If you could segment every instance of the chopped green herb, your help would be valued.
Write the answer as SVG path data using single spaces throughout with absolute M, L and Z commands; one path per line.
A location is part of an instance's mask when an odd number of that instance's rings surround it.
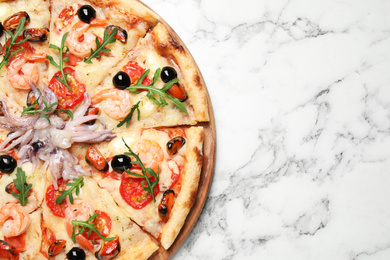
M 83 177 L 79 177 L 81 178 L 73 179 L 74 182 L 69 182 L 65 185 L 71 187 L 67 190 L 63 191 L 58 191 L 62 193 L 63 194 L 56 199 L 56 204 L 60 204 L 66 197 L 67 196 L 69 196 L 70 203 L 73 204 L 73 191 L 75 190 L 76 195 L 79 195 L 80 191 L 80 188 L 84 186 L 84 181 L 83 183 L 84 178 Z
M 120 122 L 117 126 L 118 127 L 120 127 L 126 123 L 126 127 L 129 127 L 131 119 L 132 119 L 133 113 L 137 110 L 138 117 L 137 115 L 138 122 L 140 119 L 140 114 L 139 105 L 141 101 L 138 102 L 132 106 L 130 113 L 121 121 Z
M 14 183 L 16 188 L 20 193 L 13 192 L 12 194 L 15 198 L 19 199 L 21 205 L 24 206 L 27 204 L 27 199 L 28 193 L 32 186 L 32 184 L 25 185 L 26 183 L 26 175 L 24 171 L 19 167 L 17 168 L 16 179 L 13 180 Z
M 103 40 L 101 44 L 100 45 L 99 39 L 100 38 L 96 37 L 96 46 L 97 46 L 96 50 L 91 49 L 91 53 L 89 57 L 88 58 L 84 58 L 84 62 L 92 64 L 92 59 L 95 58 L 99 58 L 101 57 L 100 53 L 107 53 L 111 51 L 110 49 L 104 48 L 107 45 L 116 41 L 116 38 L 114 38 L 117 32 L 117 28 L 114 28 L 112 32 L 108 35 L 108 31 L 107 28 L 104 32 Z
M 17 39 L 24 27 L 26 19 L 25 17 L 22 17 L 17 28 L 13 34 L 10 30 L 6 30 L 5 39 L 6 44 L 5 47 L 5 54 L 3 59 L 0 64 L 0 70 L 4 65 L 8 65 L 8 61 L 17 53 L 23 50 L 24 49 L 20 49 L 16 51 L 12 52 L 11 53 L 12 46 L 20 44 L 28 40 L 28 38 L 26 38 L 18 42 L 16 42 Z M 8 39 L 7 38 L 7 33 L 10 37 L 9 39 L 10 41 L 8 45 L 7 43 Z
M 136 160 L 131 162 L 132 164 L 136 164 L 140 166 L 142 170 L 142 175 L 126 170 L 126 173 L 132 176 L 140 178 L 144 178 L 145 180 L 141 182 L 141 185 L 144 190 L 149 192 L 152 194 L 153 200 L 155 203 L 156 201 L 153 189 L 158 184 L 159 180 L 159 176 L 155 173 L 153 169 L 149 168 L 145 168 L 145 167 L 137 154 L 134 153 L 122 137 L 122 140 L 127 148 L 128 148 L 129 152 L 125 152 L 124 154 L 129 156 L 133 156 Z M 155 180 L 152 182 L 148 176 L 154 177 Z M 145 186 L 145 182 L 146 180 L 146 184 Z
M 76 236 L 81 235 L 82 235 L 84 231 L 88 228 L 89 229 L 88 234 L 88 236 L 90 236 L 92 232 L 96 232 L 96 233 L 102 240 L 106 241 L 110 241 L 116 238 L 117 237 L 105 237 L 99 233 L 99 231 L 95 228 L 94 223 L 90 223 L 90 221 L 93 221 L 98 215 L 99 217 L 99 213 L 95 213 L 95 214 L 89 217 L 86 221 L 72 220 L 72 224 L 73 228 L 72 229 L 72 233 L 71 237 L 74 243 L 76 243 Z M 76 234 L 76 230 L 78 231 Z
M 23 106 L 23 110 L 21 116 L 26 115 L 38 115 L 42 116 L 48 120 L 50 124 L 51 123 L 49 117 L 48 118 L 48 113 L 54 112 L 52 108 L 58 105 L 58 102 L 55 102 L 49 105 L 48 105 L 47 101 L 44 96 L 43 98 L 40 90 L 39 88 L 37 89 L 40 95 L 31 105 L 27 107 Z M 73 120 L 73 114 L 70 110 L 60 109 L 56 109 L 56 111 L 64 112 L 68 114 Z M 36 109 L 39 104 L 38 102 L 41 97 L 45 107 L 41 109 Z
M 59 51 L 59 64 L 57 64 L 52 56 L 48 56 L 46 57 L 50 62 L 51 64 L 61 71 L 62 79 L 56 75 L 56 79 L 67 87 L 70 92 L 72 92 L 72 90 L 68 84 L 67 79 L 67 77 L 68 73 L 64 73 L 63 68 L 64 70 L 64 62 L 69 62 L 69 58 L 63 56 L 69 51 L 69 47 L 65 46 L 66 39 L 68 35 L 69 32 L 67 32 L 63 35 L 61 43 L 61 47 L 51 44 L 48 46 L 51 48 Z
M 131 92 L 136 94 L 141 92 L 140 89 L 145 89 L 148 91 L 146 96 L 154 102 L 157 106 L 163 107 L 168 104 L 165 99 L 166 98 L 170 99 L 176 106 L 179 109 L 188 116 L 188 112 L 186 109 L 186 105 L 182 102 L 175 98 L 165 92 L 175 84 L 178 83 L 178 78 L 174 79 L 166 83 L 162 89 L 157 89 L 154 85 L 157 81 L 160 74 L 161 69 L 159 67 L 155 72 L 152 83 L 149 85 L 143 85 L 142 82 L 146 77 L 150 71 L 149 69 L 144 72 L 135 85 L 128 87 Z M 159 95 L 159 100 L 156 99 L 154 95 Z

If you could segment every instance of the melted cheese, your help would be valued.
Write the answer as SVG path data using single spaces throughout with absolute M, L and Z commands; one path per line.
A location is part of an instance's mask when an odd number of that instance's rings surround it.
M 75 74 L 76 78 L 80 83 L 85 84 L 88 92 L 89 92 L 101 82 L 104 78 L 106 73 L 102 66 L 100 62 L 94 62 L 90 64 L 84 62 L 80 62 L 80 63 L 75 69 L 76 73 Z
M 151 100 L 146 96 L 146 92 L 143 92 L 135 96 L 133 103 L 135 104 L 140 101 L 139 108 L 140 114 L 140 118 L 143 119 L 150 117 L 156 113 L 158 109 L 158 106 Z
M 0 3 L 0 22 L 2 22 L 8 17 L 12 14 L 12 7 L 7 3 Z

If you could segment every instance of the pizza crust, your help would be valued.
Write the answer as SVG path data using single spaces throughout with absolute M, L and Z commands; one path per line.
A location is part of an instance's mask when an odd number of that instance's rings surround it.
M 142 3 L 140 1 L 134 0 L 128 1 L 130 0 L 90 0 L 91 4 L 95 6 L 103 7 L 106 6 L 119 8 L 126 11 L 127 12 L 131 11 L 130 12 L 135 14 L 145 20 L 149 22 L 153 23 L 160 17 L 155 13 L 153 12 L 149 9 Z
M 172 245 L 184 224 L 186 218 L 190 210 L 196 199 L 201 170 L 203 159 L 203 152 L 202 148 L 203 140 L 203 128 L 199 127 L 194 127 L 186 130 L 188 144 L 191 149 L 186 155 L 185 160 L 185 166 L 182 173 L 181 182 L 181 190 L 175 201 L 172 209 L 171 216 L 167 223 L 162 227 L 161 238 L 161 243 L 164 248 L 167 249 Z
M 182 78 L 180 81 L 186 90 L 192 106 L 195 112 L 195 118 L 197 122 L 209 121 L 206 91 L 204 83 L 201 79 L 200 73 L 193 61 L 193 60 L 188 50 L 176 39 L 169 32 L 167 28 L 161 23 L 157 23 L 151 32 L 154 37 L 154 47 L 158 54 L 169 59 L 173 59 L 173 62 L 176 62 L 181 71 Z

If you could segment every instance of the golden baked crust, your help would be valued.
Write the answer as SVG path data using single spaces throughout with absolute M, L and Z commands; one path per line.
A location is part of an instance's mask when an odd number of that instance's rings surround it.
M 171 216 L 167 223 L 162 227 L 161 236 L 161 243 L 164 248 L 167 249 L 172 245 L 184 224 L 187 216 L 196 199 L 201 170 L 203 159 L 202 145 L 203 143 L 203 128 L 199 127 L 194 127 L 186 130 L 186 134 L 189 148 L 185 158 L 185 166 L 182 173 L 181 182 L 181 189 L 179 194 L 175 201 L 172 209 Z
M 166 172 L 164 170 L 163 163 L 160 174 L 160 192 L 156 197 L 156 202 L 151 202 L 142 209 L 135 209 L 128 204 L 123 198 L 120 192 L 120 188 L 121 180 L 115 180 L 98 173 L 94 173 L 94 177 L 102 188 L 107 189 L 114 198 L 117 204 L 125 211 L 127 215 L 141 226 L 152 235 L 161 240 L 161 243 L 166 249 L 170 247 L 179 233 L 192 206 L 196 199 L 203 158 L 202 143 L 203 145 L 203 127 L 191 127 L 187 128 L 173 128 L 167 130 L 180 131 L 185 131 L 186 144 L 179 150 L 178 154 L 168 158 L 179 162 L 183 159 L 183 167 L 179 181 L 181 187 L 174 203 L 170 217 L 167 223 L 163 223 L 159 217 L 158 208 L 162 198 L 163 193 L 167 188 L 162 188 Z M 133 142 L 127 141 L 130 148 L 141 139 L 146 139 L 154 141 L 159 140 L 160 146 L 164 147 L 168 139 L 165 132 L 165 127 L 158 130 L 152 129 L 146 130 L 142 136 L 136 133 L 129 133 L 122 137 L 126 140 L 130 140 Z M 125 151 L 119 149 L 119 153 Z M 126 138 L 131 135 L 131 139 Z M 118 151 L 113 152 L 115 155 Z
M 157 23 L 151 32 L 154 37 L 154 47 L 158 54 L 169 59 L 173 59 L 177 64 L 180 69 L 183 78 L 181 79 L 186 90 L 192 105 L 195 112 L 195 118 L 197 122 L 209 121 L 206 91 L 205 86 L 201 79 L 200 73 L 193 61 L 189 51 L 178 42 L 162 23 Z

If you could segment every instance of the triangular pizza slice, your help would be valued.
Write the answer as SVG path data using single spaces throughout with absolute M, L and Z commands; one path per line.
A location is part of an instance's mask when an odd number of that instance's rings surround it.
M 151 14 L 147 15 L 147 9 L 134 0 L 130 1 L 83 1 L 73 0 L 65 1 L 51 0 L 51 23 L 50 28 L 51 32 L 50 43 L 51 49 L 49 87 L 60 97 L 59 104 L 61 108 L 67 109 L 72 108 L 82 101 L 84 92 L 90 92 L 104 79 L 110 68 L 114 66 L 126 56 L 127 52 L 135 46 L 139 38 L 143 37 L 155 20 Z M 127 8 L 137 4 L 139 10 Z
M 181 128 L 139 129 L 120 134 L 109 143 L 102 143 L 97 145 L 80 147 L 71 150 L 85 167 L 88 162 L 93 170 L 93 177 L 101 187 L 108 191 L 113 197 L 115 201 L 129 217 L 160 241 L 162 246 L 166 249 L 170 247 L 179 233 L 192 206 L 196 199 L 197 191 L 203 159 L 202 147 L 203 141 L 203 127 L 198 127 Z
M 139 40 L 136 46 L 127 54 L 126 58 L 115 67 L 99 86 L 92 90 L 92 104 L 102 110 L 101 115 L 107 124 L 113 128 L 119 127 L 118 131 L 125 131 L 129 128 L 152 127 L 186 125 L 194 125 L 200 122 L 208 122 L 208 107 L 206 95 L 206 90 L 199 73 L 188 51 L 176 41 L 163 24 L 158 22 L 148 31 L 145 37 Z
M 146 259 L 156 251 L 158 247 L 151 239 L 148 235 L 143 232 L 140 227 L 133 223 L 125 213 L 114 201 L 112 197 L 107 191 L 102 189 L 97 185 L 96 181 L 88 177 L 82 177 L 68 182 L 60 178 L 57 182 L 59 189 L 55 189 L 53 183 L 47 186 L 45 200 L 42 205 L 43 213 L 43 232 L 47 239 L 43 240 L 43 246 L 48 255 L 63 259 L 70 255 L 85 255 L 85 259 Z M 56 200 L 63 194 L 66 196 L 60 204 L 56 204 Z M 69 194 L 75 192 L 72 196 L 71 200 Z M 74 187 L 80 189 L 77 193 Z

